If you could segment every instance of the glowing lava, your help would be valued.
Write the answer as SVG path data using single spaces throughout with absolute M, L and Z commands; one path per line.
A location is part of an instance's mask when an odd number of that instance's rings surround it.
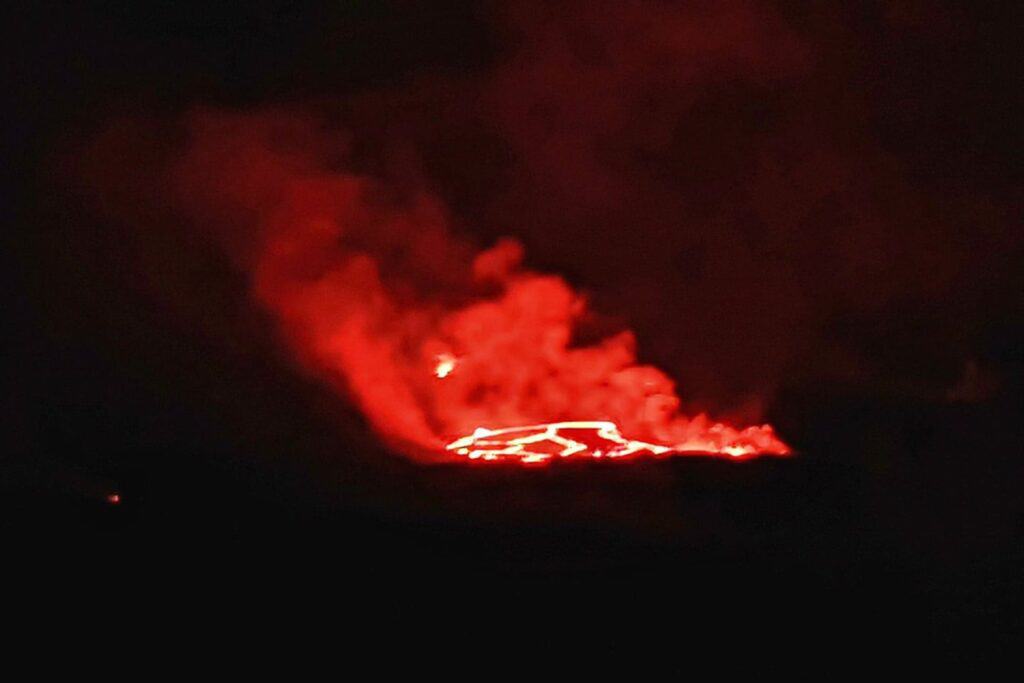
M 539 464 L 558 459 L 576 458 L 613 459 L 642 455 L 657 456 L 676 454 L 696 454 L 725 455 L 735 458 L 762 454 L 785 455 L 790 451 L 780 442 L 767 451 L 748 443 L 733 443 L 722 445 L 710 443 L 683 443 L 672 447 L 624 438 L 613 421 L 566 421 L 520 427 L 497 429 L 477 428 L 472 434 L 448 443 L 446 449 L 475 461 L 495 462 L 500 461 Z
M 434 371 L 435 376 L 440 379 L 443 379 L 449 375 L 456 368 L 456 358 L 450 354 L 445 353 L 443 354 L 439 354 L 436 358 L 436 363 Z

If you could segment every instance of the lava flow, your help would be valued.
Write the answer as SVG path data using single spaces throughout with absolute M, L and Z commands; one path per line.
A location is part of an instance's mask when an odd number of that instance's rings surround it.
M 791 450 L 775 437 L 772 427 L 767 424 L 748 428 L 740 432 L 721 423 L 703 426 L 704 415 L 696 418 L 701 427 L 698 434 L 691 434 L 686 441 L 670 446 L 625 438 L 615 423 L 607 420 L 577 420 L 493 429 L 478 427 L 469 435 L 457 439 L 446 445 L 446 450 L 476 462 L 516 462 L 528 465 L 543 464 L 564 459 L 630 459 L 641 456 L 700 455 L 723 455 L 734 459 L 765 455 L 789 455 Z M 434 376 L 441 380 L 450 377 L 460 362 L 452 353 L 442 353 L 435 357 Z
M 725 455 L 735 459 L 760 455 L 788 455 L 791 451 L 781 442 L 777 441 L 760 448 L 754 443 L 733 443 L 723 446 L 712 441 L 683 443 L 672 447 L 624 438 L 612 421 L 568 421 L 527 426 L 498 429 L 477 428 L 472 434 L 458 439 L 448 444 L 445 449 L 474 461 L 492 462 L 501 461 L 507 462 L 514 461 L 524 464 L 541 464 L 560 459 L 616 459 L 640 456 L 693 455 Z M 755 429 L 760 435 L 771 435 L 771 426 L 765 425 Z M 726 429 L 722 424 L 712 426 L 713 433 Z
M 617 459 L 643 455 L 656 456 L 676 454 L 697 454 L 714 453 L 718 445 L 710 443 L 682 444 L 670 447 L 624 438 L 614 423 L 606 421 L 571 421 L 493 430 L 480 427 L 470 435 L 451 442 L 446 448 L 470 459 L 488 462 L 501 461 L 517 461 L 524 464 L 540 464 L 555 460 L 569 458 Z M 755 445 L 730 444 L 721 448 L 720 453 L 736 458 L 761 454 Z M 785 456 L 789 451 L 779 442 L 770 453 Z M 770 426 L 766 425 L 760 429 L 771 431 Z M 718 432 L 725 428 L 721 425 L 717 425 Z

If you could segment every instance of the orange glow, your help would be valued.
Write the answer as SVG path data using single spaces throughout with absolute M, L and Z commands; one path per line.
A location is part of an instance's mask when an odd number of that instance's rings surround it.
M 106 501 L 111 504 L 115 505 L 120 503 L 120 497 L 118 493 L 113 493 L 106 496 Z
M 510 461 L 526 464 L 540 464 L 567 458 L 623 458 L 631 456 L 662 456 L 678 454 L 699 454 L 724 455 L 733 458 L 763 454 L 786 455 L 790 450 L 780 442 L 758 444 L 752 441 L 746 441 L 740 436 L 725 444 L 710 439 L 689 441 L 672 446 L 660 445 L 624 438 L 613 421 L 567 421 L 519 427 L 496 429 L 478 428 L 470 435 L 458 439 L 446 445 L 446 450 L 465 456 L 470 460 L 487 462 Z M 766 425 L 757 431 L 758 436 L 771 435 L 771 428 Z M 726 428 L 719 424 L 716 431 L 720 433 Z

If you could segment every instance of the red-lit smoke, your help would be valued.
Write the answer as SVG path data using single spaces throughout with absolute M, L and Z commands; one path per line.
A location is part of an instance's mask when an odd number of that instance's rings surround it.
M 163 248 L 196 227 L 229 255 L 308 369 L 357 403 L 379 432 L 405 452 L 436 457 L 445 444 L 477 430 L 570 421 L 614 421 L 627 439 L 724 451 L 733 441 L 754 449 L 779 450 L 773 436 L 757 428 L 742 435 L 696 416 L 704 407 L 754 425 L 775 390 L 845 387 L 945 397 L 975 345 L 958 321 L 1001 317 L 1006 274 L 1019 254 L 1020 232 L 1003 202 L 1015 182 L 975 161 L 948 114 L 990 110 L 950 107 L 949 93 L 969 91 L 975 72 L 950 73 L 941 59 L 965 37 L 953 21 L 907 22 L 905 14 L 832 3 L 795 5 L 748 0 L 685 3 L 588 1 L 481 3 L 481 20 L 458 35 L 484 36 L 491 53 L 459 55 L 443 70 L 413 61 L 381 78 L 359 60 L 315 61 L 294 70 L 297 92 L 318 94 L 283 107 L 194 108 L 182 128 L 178 108 L 203 96 L 184 93 L 159 124 L 114 125 L 96 147 L 95 168 L 82 173 L 106 216 L 115 216 L 163 266 L 153 269 L 120 244 L 134 268 L 187 279 L 190 254 Z M 155 282 L 165 299 L 182 300 L 180 282 Z M 426 31 L 407 40 L 413 56 L 434 43 Z M 976 187 L 960 180 L 962 169 L 975 169 Z M 158 233 L 174 214 L 174 239 Z M 208 325 L 216 302 L 194 316 Z M 324 35 L 350 28 L 327 22 Z M 669 377 L 680 379 L 682 408 Z M 639 355 L 668 372 L 636 363 Z M 920 9 L 947 16 L 936 3 Z
M 284 333 L 307 367 L 332 382 L 356 402 L 379 434 L 395 447 L 413 455 L 439 458 L 447 442 L 478 429 L 578 420 L 613 421 L 625 436 L 685 450 L 738 453 L 787 451 L 768 426 L 743 429 L 681 415 L 673 381 L 663 371 L 637 362 L 632 333 L 624 332 L 590 345 L 574 346 L 573 327 L 586 308 L 586 300 L 559 277 L 522 268 L 523 248 L 511 238 L 480 251 L 452 234 L 446 210 L 437 199 L 422 191 L 400 192 L 366 176 L 329 167 L 344 167 L 345 149 L 311 121 L 285 112 L 242 114 L 204 111 L 190 117 L 190 145 L 172 173 L 181 198 L 197 224 L 222 232 L 242 268 L 249 274 L 256 298 L 278 316 Z

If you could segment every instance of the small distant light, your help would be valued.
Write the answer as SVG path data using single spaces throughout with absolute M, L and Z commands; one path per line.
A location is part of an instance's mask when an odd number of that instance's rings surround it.
M 113 493 L 106 496 L 106 501 L 111 504 L 115 505 L 121 503 L 121 496 L 117 493 Z

